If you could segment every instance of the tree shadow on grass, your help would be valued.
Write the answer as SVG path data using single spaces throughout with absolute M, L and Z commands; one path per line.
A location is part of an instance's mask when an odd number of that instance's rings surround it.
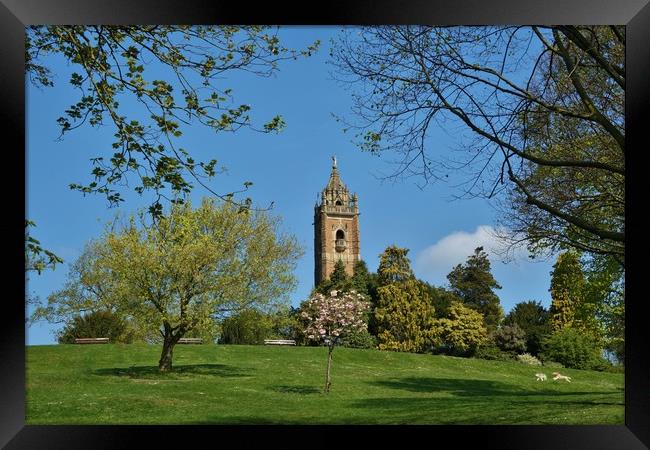
M 446 393 L 456 396 L 488 397 L 499 396 L 552 396 L 618 394 L 618 391 L 562 391 L 548 388 L 540 389 L 526 389 L 519 385 L 491 380 L 436 378 L 425 377 L 408 377 L 392 380 L 373 381 L 369 384 L 385 388 L 422 393 Z
M 374 381 L 369 384 L 395 391 L 405 391 L 421 395 L 410 397 L 399 396 L 361 399 L 353 402 L 352 407 L 376 412 L 390 423 L 482 424 L 549 423 L 557 422 L 555 418 L 559 411 L 568 411 L 573 415 L 567 422 L 582 420 L 577 412 L 587 407 L 623 407 L 623 400 L 619 390 L 603 391 L 575 391 L 557 390 L 547 387 L 536 389 L 509 383 L 490 380 L 476 380 L 418 377 L 407 377 L 398 379 Z
M 122 377 L 134 379 L 176 379 L 195 378 L 196 376 L 219 377 L 247 377 L 252 376 L 253 370 L 248 368 L 236 367 L 220 364 L 194 364 L 192 365 L 182 365 L 174 366 L 172 371 L 163 373 L 159 371 L 158 366 L 133 366 L 122 368 L 107 368 L 92 370 L 93 375 Z
M 571 399 L 551 401 L 538 397 L 530 399 L 520 398 L 516 401 L 496 401 L 486 398 L 389 398 L 383 397 L 358 400 L 351 403 L 352 408 L 368 411 L 368 416 L 357 420 L 371 424 L 423 424 L 458 425 L 462 424 L 485 425 L 508 424 L 607 424 L 619 425 L 614 415 L 610 421 L 602 421 L 602 414 L 614 414 L 618 411 L 623 412 L 623 406 L 602 402 L 575 401 Z M 601 415 L 591 420 L 582 416 L 586 408 L 600 408 Z
M 314 394 L 322 393 L 322 390 L 311 386 L 301 385 L 303 386 L 295 386 L 283 385 L 281 386 L 274 386 L 270 388 L 272 390 L 276 392 L 283 393 L 291 393 L 303 395 Z

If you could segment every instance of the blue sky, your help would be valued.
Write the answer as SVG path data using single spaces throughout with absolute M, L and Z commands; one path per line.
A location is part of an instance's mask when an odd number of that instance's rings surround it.
M 232 134 L 216 134 L 200 125 L 184 128 L 183 146 L 204 160 L 214 158 L 229 171 L 209 183 L 215 191 L 224 193 L 241 187 L 246 180 L 254 183 L 249 193 L 255 203 L 264 206 L 274 201 L 273 213 L 283 217 L 284 230 L 296 235 L 306 252 L 297 267 L 298 287 L 290 296 L 293 306 L 306 298 L 313 286 L 313 209 L 317 194 L 326 186 L 331 166 L 331 155 L 336 155 L 342 179 L 359 197 L 362 257 L 373 272 L 377 269 L 379 253 L 391 243 L 408 249 L 416 276 L 437 285 L 445 285 L 447 273 L 482 244 L 487 250 L 498 244 L 491 234 L 496 220 L 494 207 L 482 199 L 452 200 L 459 191 L 451 185 L 460 180 L 451 175 L 449 184 L 439 183 L 419 189 L 416 179 L 396 182 L 381 182 L 380 174 L 390 172 L 390 155 L 379 157 L 362 152 L 352 144 L 350 134 L 344 133 L 331 114 L 350 114 L 350 93 L 333 80 L 327 63 L 329 39 L 338 33 L 338 27 L 285 27 L 280 32 L 281 42 L 290 47 L 301 48 L 320 38 L 321 50 L 311 57 L 282 63 L 276 77 L 262 78 L 247 74 L 230 74 L 223 84 L 234 89 L 235 102 L 252 104 L 252 118 L 260 126 L 278 113 L 284 117 L 287 127 L 281 134 L 263 134 L 244 129 Z M 67 187 L 72 182 L 87 183 L 90 179 L 90 158 L 110 154 L 111 129 L 82 127 L 57 140 L 59 132 L 56 120 L 79 96 L 67 82 L 72 69 L 61 60 L 54 58 L 47 60 L 55 76 L 55 87 L 42 90 L 27 84 L 27 217 L 37 223 L 34 235 L 43 245 L 63 258 L 65 263 L 52 270 L 30 277 L 28 291 L 43 298 L 63 286 L 68 264 L 74 261 L 87 241 L 101 234 L 104 225 L 119 209 L 108 208 L 106 200 L 99 196 L 85 196 Z M 522 253 L 514 262 L 504 263 L 491 252 L 493 274 L 502 287 L 497 293 L 506 312 L 517 302 L 532 299 L 550 305 L 549 285 L 552 261 L 531 261 Z M 54 332 L 61 326 L 39 323 L 27 328 L 27 344 L 55 344 Z M 436 152 L 447 152 L 459 146 L 454 133 L 438 128 L 431 137 Z M 149 204 L 150 198 L 124 191 L 126 202 L 119 208 L 120 213 L 129 214 Z M 197 187 L 192 196 L 195 203 L 209 193 Z

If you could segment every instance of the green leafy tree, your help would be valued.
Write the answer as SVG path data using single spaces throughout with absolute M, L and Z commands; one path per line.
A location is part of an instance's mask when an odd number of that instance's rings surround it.
M 507 314 L 504 320 L 504 325 L 516 325 L 524 331 L 526 336 L 526 348 L 528 353 L 537 356 L 541 350 L 542 340 L 551 333 L 551 328 L 549 311 L 545 309 L 540 302 L 532 301 L 524 301 L 516 304 L 512 310 Z
M 591 337 L 583 333 L 576 329 L 568 327 L 556 331 L 545 340 L 542 355 L 543 359 L 558 362 L 569 368 L 582 369 L 596 369 L 602 366 L 604 361 L 601 355 L 601 349 L 597 342 Z
M 600 331 L 596 319 L 596 304 L 587 301 L 587 281 L 582 266 L 579 253 L 568 251 L 559 255 L 551 273 L 551 285 L 550 289 L 552 300 L 550 311 L 552 328 L 556 331 L 571 327 L 588 334 L 594 338 L 600 338 Z
M 353 270 L 353 274 L 351 278 L 351 288 L 365 296 L 371 298 L 377 287 L 375 278 L 369 271 L 364 260 L 359 260 L 354 265 Z
M 336 261 L 333 271 L 328 279 L 321 282 L 314 291 L 327 296 L 333 290 L 345 292 L 349 292 L 352 288 L 352 282 L 346 271 L 344 262 L 340 259 Z
M 386 248 L 380 256 L 380 261 L 377 273 L 379 286 L 384 286 L 391 283 L 403 281 L 415 278 L 410 265 L 410 261 L 407 256 L 409 249 L 397 247 L 393 245 Z
M 353 273 L 351 280 L 351 288 L 357 292 L 362 294 L 370 303 L 370 308 L 368 314 L 368 332 L 373 338 L 360 337 L 359 339 L 366 343 L 365 345 L 370 345 L 371 341 L 376 341 L 376 337 L 378 333 L 375 312 L 378 302 L 378 275 L 369 271 L 364 260 L 360 260 L 355 263 Z
M 400 162 L 389 177 L 417 176 L 425 184 L 447 179 L 451 170 L 468 173 L 467 179 L 459 181 L 465 196 L 491 198 L 511 189 L 511 195 L 504 202 L 505 224 L 512 232 L 513 243 L 529 243 L 529 249 L 536 254 L 568 248 L 612 256 L 624 265 L 625 214 L 625 27 L 592 25 L 449 27 L 403 25 L 345 30 L 334 44 L 331 52 L 337 78 L 349 85 L 353 95 L 352 118 L 340 118 L 348 129 L 355 130 L 358 147 L 373 154 L 396 153 Z M 450 162 L 428 136 L 441 119 L 459 124 L 471 134 L 458 133 L 467 152 Z
M 492 290 L 501 288 L 491 273 L 491 266 L 488 258 L 482 247 L 477 247 L 473 255 L 469 256 L 465 264 L 456 266 L 447 276 L 453 293 L 461 299 L 464 304 L 480 312 L 485 317 L 485 324 L 490 332 L 495 331 L 503 317 L 503 311 L 501 307 L 499 298 Z
M 318 49 L 318 40 L 303 50 L 289 49 L 281 44 L 276 28 L 264 26 L 209 25 L 205 26 L 159 25 L 131 26 L 107 25 L 85 26 L 80 25 L 68 26 L 27 26 L 26 33 L 26 76 L 37 87 L 53 87 L 55 79 L 48 67 L 51 57 L 61 57 L 74 69 L 68 83 L 78 89 L 79 97 L 57 120 L 62 136 L 82 126 L 111 126 L 115 138 L 108 151 L 92 156 L 92 182 L 70 184 L 70 188 L 86 194 L 101 194 L 112 205 L 122 202 L 121 188 L 128 185 L 138 193 L 149 192 L 155 194 L 149 212 L 156 216 L 162 215 L 162 200 L 167 199 L 178 202 L 198 184 L 224 200 L 231 201 L 235 193 L 216 193 L 205 183 L 220 171 L 215 158 L 202 161 L 196 159 L 195 152 L 178 145 L 185 126 L 200 124 L 216 132 L 234 132 L 244 127 L 266 133 L 279 131 L 286 125 L 280 115 L 272 117 L 264 124 L 254 125 L 251 116 L 252 105 L 236 103 L 233 90 L 223 82 L 229 74 L 251 73 L 265 78 L 278 72 L 280 62 L 310 55 Z M 239 202 L 244 207 L 250 207 L 250 198 Z M 252 183 L 247 181 L 240 192 L 247 190 Z
M 263 344 L 264 340 L 271 334 L 273 325 L 270 318 L 265 314 L 254 309 L 246 309 L 223 319 L 221 326 L 221 332 L 219 340 L 219 344 L 245 344 L 252 345 Z
M 293 237 L 278 233 L 279 220 L 262 211 L 242 210 L 227 202 L 217 205 L 213 199 L 204 199 L 200 207 L 193 209 L 190 204 L 172 205 L 169 214 L 150 224 L 145 213 L 140 214 L 138 224 L 133 216 L 126 224 L 114 226 L 97 242 L 89 273 L 112 282 L 91 297 L 80 296 L 67 303 L 97 301 L 121 315 L 133 317 L 136 324 L 151 331 L 158 331 L 164 342 L 158 368 L 164 372 L 172 369 L 173 350 L 178 340 L 193 329 L 202 329 L 213 325 L 216 317 L 250 307 L 269 307 L 284 300 L 287 293 L 295 287 L 295 279 L 292 272 L 302 251 Z M 50 310 L 56 313 L 56 296 Z M 82 278 L 75 281 L 83 286 L 86 281 Z M 70 300 L 63 294 L 64 301 Z
M 497 346 L 503 351 L 515 354 L 521 354 L 526 352 L 526 332 L 516 324 L 510 325 L 505 325 L 499 328 L 494 334 L 494 339 Z
M 60 344 L 73 344 L 76 338 L 109 338 L 109 343 L 132 343 L 134 335 L 129 328 L 129 324 L 116 314 L 108 310 L 96 311 L 86 314 L 74 317 L 57 335 L 57 339 Z
M 340 258 L 335 264 L 334 269 L 330 276 L 330 280 L 335 286 L 339 283 L 344 283 L 348 281 L 348 276 L 345 269 L 345 265 Z
M 439 287 L 433 286 L 427 282 L 423 282 L 427 289 L 432 299 L 436 312 L 436 317 L 440 318 L 448 316 L 450 306 L 454 302 L 460 302 L 463 300 L 453 292 L 443 287 Z
M 108 310 L 114 313 L 117 312 L 115 306 L 125 300 L 113 298 L 122 293 L 110 271 L 105 270 L 99 266 L 99 260 L 104 250 L 104 244 L 99 238 L 86 243 L 80 256 L 69 267 L 67 278 L 62 288 L 49 295 L 45 304 L 39 302 L 30 319 L 33 322 L 45 320 L 51 323 L 64 323 L 73 321 L 73 319 L 81 314 L 97 313 Z M 122 314 L 121 318 L 127 320 L 133 318 Z
M 619 362 L 623 363 L 625 358 L 625 271 L 615 258 L 607 256 L 595 256 L 587 259 L 583 267 L 586 279 L 585 301 L 595 310 L 595 316 L 601 331 L 604 345 L 608 351 L 613 352 Z
M 453 302 L 450 307 L 448 317 L 444 318 L 438 320 L 439 331 L 443 345 L 447 352 L 456 355 L 468 356 L 472 355 L 482 346 L 488 343 L 488 332 L 485 326 L 483 316 L 474 309 L 464 306 L 464 304 L 459 302 Z
M 378 347 L 378 341 L 376 336 L 370 334 L 368 330 L 363 330 L 361 331 L 354 331 L 349 333 L 340 339 L 340 344 L 342 347 L 364 349 L 373 349 Z
M 267 314 L 271 324 L 271 329 L 268 338 L 279 339 L 292 339 L 297 340 L 296 334 L 300 324 L 296 321 L 297 309 L 289 305 L 278 305 L 275 309 Z
M 198 184 L 215 196 L 245 208 L 253 206 L 250 197 L 235 201 L 235 196 L 248 190 L 253 182 L 245 181 L 241 190 L 218 193 L 207 182 L 223 171 L 213 153 L 205 160 L 197 160 L 196 151 L 179 146 L 184 127 L 197 123 L 217 132 L 234 132 L 244 127 L 265 133 L 280 132 L 286 124 L 279 114 L 261 124 L 254 124 L 251 118 L 252 105 L 236 103 L 233 90 L 223 83 L 228 74 L 251 73 L 264 78 L 276 74 L 281 62 L 309 56 L 318 50 L 319 40 L 301 50 L 286 48 L 280 41 L 276 28 L 261 26 L 182 26 L 172 25 L 120 26 L 116 25 L 27 26 L 25 36 L 25 75 L 32 85 L 41 88 L 53 88 L 56 78 L 48 66 L 57 58 L 63 58 L 74 70 L 68 81 L 80 94 L 57 120 L 61 137 L 83 126 L 97 127 L 110 126 L 115 140 L 105 149 L 89 156 L 92 163 L 89 180 L 69 183 L 69 187 L 84 194 L 98 194 L 105 197 L 111 207 L 123 201 L 121 190 L 126 186 L 141 194 L 148 192 L 154 194 L 148 211 L 155 217 L 162 215 L 164 199 L 179 203 Z M 40 242 L 26 232 L 26 273 L 54 267 L 63 260 L 52 252 L 41 247 Z M 27 296 L 27 303 L 39 303 L 40 299 Z M 27 220 L 26 228 L 35 223 Z
M 378 288 L 378 303 L 375 312 L 375 317 L 377 324 L 379 343 L 379 349 L 406 352 L 429 352 L 438 341 L 435 313 L 432 301 L 425 286 L 414 278 L 410 278 L 383 285 Z

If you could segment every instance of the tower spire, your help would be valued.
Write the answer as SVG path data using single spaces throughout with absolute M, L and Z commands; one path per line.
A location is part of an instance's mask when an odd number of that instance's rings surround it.
M 315 261 L 315 286 L 330 276 L 337 261 L 341 260 L 345 265 L 346 274 L 353 276 L 354 265 L 360 258 L 359 219 L 358 200 L 356 194 L 352 194 L 342 181 L 338 172 L 336 156 L 332 155 L 332 168 L 328 183 L 325 188 L 320 194 L 320 202 L 315 205 L 314 215 L 315 239 L 314 251 Z

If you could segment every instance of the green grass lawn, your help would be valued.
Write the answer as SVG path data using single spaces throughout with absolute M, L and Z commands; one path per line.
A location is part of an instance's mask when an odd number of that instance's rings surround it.
M 328 395 L 322 393 L 328 351 L 322 347 L 286 347 L 199 345 L 178 345 L 174 353 L 174 372 L 162 375 L 156 370 L 161 347 L 135 344 L 131 345 L 60 345 L 27 347 L 27 424 L 463 424 L 624 424 L 624 374 L 562 369 L 562 373 L 572 377 L 572 383 L 552 381 L 550 375 L 554 370 L 515 363 L 426 355 L 336 348 L 333 355 L 332 390 Z M 550 377 L 547 382 L 536 382 L 534 374 L 541 370 Z

